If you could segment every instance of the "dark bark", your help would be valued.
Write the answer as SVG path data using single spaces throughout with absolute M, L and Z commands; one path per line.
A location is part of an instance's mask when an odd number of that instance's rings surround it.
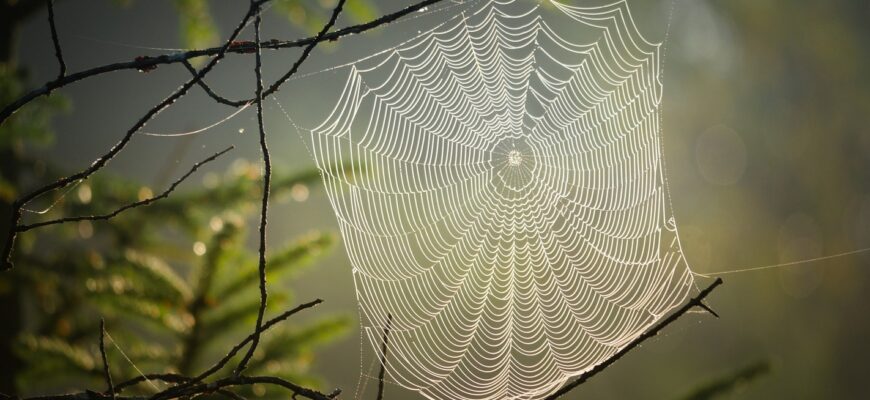
M 0 313 L 3 317 L 3 323 L 0 323 L 0 393 L 12 394 L 17 392 L 14 378 L 24 365 L 14 351 L 14 346 L 22 327 L 21 303 L 18 278 L 16 273 L 6 272 L 8 273 L 0 273 Z M 12 151 L 5 149 L 0 151 L 0 163 L 2 163 L 2 175 L 15 184 L 14 168 L 15 164 L 15 157 Z M 13 211 L 10 202 L 4 199 L 0 199 L 0 215 L 8 215 Z M 5 232 L 12 228 L 6 218 L 0 218 L 0 232 Z
M 22 366 L 21 360 L 15 355 L 13 347 L 21 328 L 21 309 L 19 287 L 14 274 L 0 274 L 0 313 L 5 321 L 0 326 L 0 393 L 16 394 L 15 377 Z M 12 7 L 3 0 L 0 4 L 0 65 L 4 64 L 10 68 L 14 68 L 15 41 L 17 26 Z M 16 161 L 17 156 L 11 148 L 0 149 L 0 173 L 4 179 L 17 186 Z M 0 198 L 0 215 L 5 216 L 12 214 L 11 199 Z M 11 228 L 9 218 L 0 218 L 0 232 L 8 232 Z
M 3 323 L 0 323 L 0 393 L 9 394 L 17 393 L 15 378 L 24 367 L 24 363 L 15 353 L 14 348 L 23 326 L 21 307 L 21 284 L 15 273 L 0 273 L 0 316 L 3 316 Z M 0 0 L 0 64 L 13 70 L 18 68 L 17 57 L 18 32 L 22 23 L 42 10 L 46 5 L 45 0 L 22 0 L 18 1 Z M 0 149 L 0 175 L 15 187 L 19 187 L 17 168 L 20 164 L 21 154 L 14 148 Z M 0 198 L 0 215 L 7 216 L 12 214 L 11 199 Z M 0 221 L 0 232 L 7 232 L 12 229 L 10 218 L 2 217 Z

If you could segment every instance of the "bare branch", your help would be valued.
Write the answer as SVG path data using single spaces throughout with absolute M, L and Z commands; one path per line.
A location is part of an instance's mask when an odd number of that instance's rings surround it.
M 200 383 L 192 386 L 176 394 L 171 398 L 185 397 L 201 393 L 206 393 L 228 387 L 249 385 L 256 384 L 266 384 L 278 386 L 290 390 L 294 395 L 300 395 L 310 399 L 319 400 L 330 400 L 336 398 L 340 393 L 339 389 L 327 394 L 300 386 L 278 377 L 268 376 L 253 376 L 235 375 L 207 383 Z
M 55 54 L 58 61 L 59 67 L 58 80 L 62 79 L 66 74 L 66 70 L 67 68 L 64 60 L 56 27 L 53 5 L 55 0 L 47 0 L 48 17 Z
M 261 18 L 258 7 L 257 16 L 254 23 L 255 41 L 255 65 L 256 87 L 255 100 L 257 107 L 257 117 L 259 132 L 260 146 L 264 164 L 264 178 L 259 229 L 259 268 L 259 278 L 260 302 L 257 318 L 255 334 L 251 346 L 236 368 L 235 373 L 240 374 L 244 369 L 256 350 L 260 337 L 259 331 L 263 321 L 267 303 L 266 272 L 266 244 L 267 218 L 271 177 L 271 163 L 263 117 L 262 101 L 264 97 L 264 90 L 262 80 L 262 53 L 260 43 L 260 28 Z M 339 0 L 329 20 L 323 27 L 314 40 L 308 45 L 289 71 L 275 84 L 279 85 L 295 73 L 324 35 L 332 28 L 341 12 L 346 0 Z
M 575 380 L 566 385 L 556 392 L 546 398 L 546 400 L 551 400 L 556 399 L 566 394 L 577 387 L 583 384 L 595 375 L 603 371 L 622 357 L 637 347 L 646 340 L 655 336 L 663 329 L 677 320 L 694 307 L 699 307 L 707 309 L 703 304 L 703 300 L 717 287 L 723 283 L 722 278 L 717 278 L 713 283 L 665 319 L 659 321 L 656 325 L 633 340 L 626 346 L 606 360 L 580 376 Z
M 213 99 L 218 103 L 235 107 L 240 106 L 247 105 L 248 103 L 230 100 L 226 98 L 219 95 L 215 92 L 208 86 L 204 80 L 199 80 L 198 85 L 205 91 L 207 95 Z M 197 76 L 198 72 L 192 65 L 188 60 L 181 61 L 185 67 L 193 76 Z
M 112 400 L 116 400 L 115 390 L 110 371 L 105 349 L 105 337 L 106 335 L 105 322 L 104 318 L 101 318 L 100 325 L 100 338 L 99 345 L 100 351 L 103 367 L 104 376 L 107 386 L 106 393 L 110 394 Z
M 19 233 L 25 232 L 35 228 L 46 226 L 71 222 L 84 221 L 108 220 L 130 209 L 149 205 L 155 202 L 168 197 L 177 187 L 203 165 L 213 161 L 234 148 L 233 145 L 203 160 L 194 164 L 190 170 L 174 182 L 164 191 L 159 195 L 128 204 L 106 214 L 85 216 L 67 217 L 47 221 L 24 225 L 20 225 L 17 229 Z
M 300 395 L 311 399 L 322 400 L 332 399 L 340 395 L 340 390 L 336 389 L 328 395 L 276 377 L 253 377 L 234 375 L 208 383 L 203 383 L 204 380 L 222 368 L 244 347 L 253 340 L 254 334 L 248 336 L 234 347 L 228 354 L 207 371 L 195 377 L 188 377 L 176 374 L 149 374 L 136 377 L 113 386 L 108 371 L 108 362 L 106 361 L 104 340 L 105 330 L 104 322 L 101 322 L 101 332 L 100 347 L 104 366 L 104 370 L 109 388 L 106 394 L 89 391 L 67 394 L 31 397 L 22 400 L 105 400 L 109 398 L 116 400 L 167 400 L 179 398 L 191 398 L 201 394 L 218 393 L 235 400 L 239 400 L 240 396 L 225 389 L 230 387 L 257 384 L 267 384 L 279 386 L 289 390 L 295 395 Z M 123 390 L 150 380 L 156 380 L 177 384 L 149 397 L 127 396 L 118 396 Z M 302 304 L 277 316 L 264 323 L 257 333 L 265 331 L 300 311 L 311 308 L 323 302 L 318 299 L 311 302 Z
M 388 341 L 388 336 L 391 328 L 392 322 L 392 315 L 388 313 L 388 319 L 387 324 L 384 329 L 383 337 L 382 341 L 381 358 L 381 364 L 379 373 L 378 378 L 378 385 L 377 400 L 383 400 L 385 378 L 386 368 L 387 363 Z
M 276 386 L 286 389 L 291 392 L 293 397 L 300 396 L 315 400 L 334 400 L 340 393 L 339 389 L 327 394 L 304 387 L 278 377 L 266 376 L 230 376 L 207 383 L 197 383 L 174 392 L 168 397 L 160 397 L 166 399 L 187 399 L 202 395 L 217 393 L 236 400 L 242 397 L 225 389 L 240 386 L 248 386 L 256 384 L 263 384 Z M 91 391 L 85 391 L 77 393 L 31 397 L 22 400 L 105 400 L 110 397 Z M 147 400 L 147 397 L 133 396 L 112 396 L 112 400 Z M 167 375 L 154 375 L 156 380 Z M 155 396 L 168 392 L 170 389 Z
M 140 375 L 115 385 L 115 394 L 121 393 L 125 389 L 147 381 L 155 380 L 170 383 L 181 383 L 188 382 L 190 378 L 177 374 L 167 373 L 156 373 L 150 374 Z
M 252 6 L 219 51 L 198 74 L 157 105 L 152 108 L 129 129 L 119 142 L 114 145 L 109 151 L 98 158 L 87 168 L 75 174 L 60 179 L 51 184 L 42 187 L 20 198 L 13 202 L 10 223 L 11 228 L 7 236 L 0 258 L 1 270 L 12 269 L 11 254 L 18 231 L 17 228 L 20 224 L 21 212 L 22 207 L 32 200 L 48 192 L 65 187 L 72 183 L 86 178 L 101 169 L 121 151 L 130 141 L 135 133 L 139 131 L 152 118 L 186 94 L 192 86 L 210 72 L 214 67 L 225 55 L 230 46 L 254 14 L 255 7 Z
M 301 65 L 308 57 L 316 45 L 321 41 L 336 22 L 338 17 L 342 11 L 344 6 L 345 0 L 339 0 L 331 15 L 330 19 L 327 23 L 314 39 L 306 46 L 300 56 L 288 72 L 283 75 L 264 92 L 258 93 L 259 99 L 263 99 L 278 90 L 280 86 L 296 73 Z M 260 50 L 260 42 L 257 38 L 258 58 Z
M 260 331 L 265 313 L 268 298 L 266 277 L 266 248 L 267 218 L 271 180 L 271 163 L 263 117 L 262 96 L 263 91 L 262 74 L 262 62 L 261 49 L 259 45 L 260 39 L 260 32 L 261 16 L 258 8 L 254 24 L 255 40 L 257 44 L 255 60 L 256 100 L 260 148 L 263 159 L 264 173 L 259 230 L 258 267 L 260 300 L 253 339 L 250 347 L 237 366 L 234 373 L 238 375 L 246 368 L 247 364 L 252 357 L 258 346 L 260 338 Z
M 94 76 L 116 71 L 127 70 L 147 71 L 161 65 L 172 64 L 195 58 L 226 53 L 244 54 L 253 52 L 258 44 L 250 43 L 241 43 L 231 46 L 226 50 L 220 47 L 167 54 L 150 57 L 140 57 L 135 60 L 104 65 L 68 75 L 61 79 L 48 82 L 24 95 L 6 106 L 0 112 L 0 125 L 20 108 L 36 98 L 40 97 L 49 93 L 53 90 Z M 309 45 L 313 42 L 334 41 L 348 35 L 361 33 L 395 21 L 400 18 L 444 0 L 424 0 L 401 10 L 381 17 L 366 23 L 351 26 L 326 34 L 319 38 L 315 36 L 291 41 L 271 40 L 259 43 L 262 49 L 280 49 L 301 47 Z M 232 105 L 237 106 L 244 105 L 248 101 L 237 101 Z
M 174 396 L 175 391 L 182 390 L 194 384 L 201 382 L 220 370 L 243 348 L 254 339 L 254 336 L 266 331 L 276 324 L 285 320 L 291 316 L 299 312 L 316 306 L 323 302 L 320 298 L 316 300 L 302 304 L 275 317 L 265 322 L 262 326 L 233 347 L 224 357 L 217 361 L 214 365 L 195 377 L 189 379 L 188 383 L 180 385 L 178 387 L 170 389 L 163 393 L 157 394 L 151 397 L 151 400 L 168 399 Z

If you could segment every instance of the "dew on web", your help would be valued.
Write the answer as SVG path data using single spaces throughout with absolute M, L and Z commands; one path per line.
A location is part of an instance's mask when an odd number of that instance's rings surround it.
M 693 276 L 683 256 L 664 183 L 659 119 L 661 96 L 659 45 L 647 42 L 638 31 L 625 1 L 597 7 L 578 7 L 558 4 L 543 10 L 536 2 L 490 1 L 379 55 L 348 65 L 344 90 L 330 115 L 310 133 L 310 151 L 320 170 L 351 261 L 365 335 L 377 353 L 389 314 L 391 318 L 389 380 L 434 399 L 541 398 L 614 354 L 685 299 L 693 286 Z M 351 171 L 335 168 L 353 162 Z

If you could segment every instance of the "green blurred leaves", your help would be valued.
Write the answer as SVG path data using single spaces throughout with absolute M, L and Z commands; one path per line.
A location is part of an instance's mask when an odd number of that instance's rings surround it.
M 68 101 L 60 95 L 54 94 L 36 99 L 13 115 L 0 126 L 0 150 L 6 150 L 16 146 L 23 146 L 25 142 L 30 145 L 37 144 L 42 145 L 49 144 L 52 138 L 51 117 L 55 113 L 68 110 L 70 106 Z M 23 72 L 0 62 L 0 103 L 5 105 L 11 103 L 24 93 L 26 76 Z M 0 183 L 0 196 L 6 197 L 15 190 L 8 183 L 10 178 L 5 177 Z
M 284 16 L 292 24 L 303 29 L 307 32 L 316 32 L 320 30 L 326 22 L 332 9 L 336 4 L 335 0 L 304 1 L 292 0 L 275 0 L 273 8 L 278 14 Z M 377 17 L 377 10 L 373 3 L 369 0 L 350 0 L 345 3 L 344 12 L 354 23 L 367 22 Z
M 688 394 L 682 397 L 683 400 L 708 400 L 735 393 L 750 384 L 770 373 L 772 369 L 771 363 L 766 360 L 761 360 L 750 364 L 713 379 L 695 388 Z
M 50 383 L 59 385 L 74 371 L 85 379 L 99 380 L 100 373 L 92 373 L 92 361 L 98 359 L 94 345 L 99 330 L 93 325 L 94 315 L 105 316 L 119 345 L 137 356 L 133 361 L 165 371 L 189 373 L 204 367 L 252 330 L 259 303 L 257 252 L 247 246 L 247 224 L 256 213 L 262 177 L 258 165 L 239 159 L 224 173 L 206 178 L 206 188 L 178 192 L 164 200 L 96 225 L 84 237 L 78 224 L 65 224 L 34 231 L 32 251 L 21 251 L 16 278 L 28 288 L 39 309 L 38 328 L 21 336 L 30 367 L 17 378 L 25 388 L 50 375 L 59 379 Z M 251 369 L 302 382 L 319 382 L 309 371 L 313 350 L 345 331 L 349 323 L 345 317 L 325 315 L 310 323 L 296 323 L 291 327 L 277 326 L 264 337 L 263 352 L 258 351 Z M 269 287 L 282 289 L 270 291 L 267 313 L 275 313 L 292 306 L 293 297 L 282 281 L 315 262 L 334 248 L 338 237 L 332 232 L 312 231 L 271 249 L 267 257 Z M 137 199 L 150 190 L 128 180 L 102 173 L 81 184 L 62 198 L 46 199 L 58 203 L 45 217 L 94 214 Z M 315 169 L 279 174 L 274 177 L 273 193 L 276 200 L 319 182 L 319 171 Z M 133 374 L 124 359 L 111 363 L 122 374 Z M 336 171 L 348 170 L 350 164 L 330 167 Z M 51 252 L 37 245 L 53 245 Z
M 179 14 L 180 29 L 182 42 L 186 48 L 195 49 L 200 49 L 214 46 L 218 44 L 218 32 L 207 0 L 174 0 L 174 4 Z

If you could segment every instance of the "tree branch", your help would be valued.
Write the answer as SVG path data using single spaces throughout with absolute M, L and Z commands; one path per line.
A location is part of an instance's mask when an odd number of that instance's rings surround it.
M 101 357 L 103 365 L 103 369 L 105 381 L 107 386 L 106 393 L 110 394 L 112 400 L 115 400 L 116 397 L 115 392 L 115 388 L 112 379 L 106 354 L 105 347 L 105 337 L 106 333 L 105 324 L 105 320 L 101 317 L 100 324 L 100 338 L 99 345 Z
M 237 375 L 243 371 L 256 350 L 260 338 L 259 331 L 262 324 L 267 303 L 266 272 L 266 244 L 267 218 L 271 177 L 271 163 L 263 117 L 262 101 L 264 97 L 264 90 L 262 80 L 262 58 L 260 40 L 260 26 L 261 18 L 258 11 L 254 24 L 255 40 L 255 65 L 256 87 L 255 100 L 257 107 L 257 119 L 259 131 L 260 146 L 264 164 L 264 178 L 259 229 L 259 262 L 258 266 L 259 274 L 260 303 L 256 323 L 255 335 L 249 349 L 238 365 L 235 371 Z M 323 27 L 314 40 L 306 46 L 303 52 L 291 68 L 275 85 L 279 85 L 295 73 L 321 39 L 331 28 L 335 23 L 343 8 L 345 0 L 339 0 L 329 20 Z
M 253 52 L 258 45 L 256 43 L 235 43 L 224 50 L 220 47 L 167 54 L 157 56 L 139 57 L 135 60 L 104 65 L 68 75 L 61 79 L 48 82 L 42 86 L 31 91 L 4 107 L 0 113 L 0 125 L 4 122 L 19 109 L 31 101 L 49 93 L 53 90 L 94 76 L 116 71 L 129 70 L 148 71 L 161 65 L 177 63 L 195 58 L 226 53 L 244 54 Z M 400 18 L 444 0 L 424 0 L 401 10 L 381 17 L 366 23 L 350 26 L 322 36 L 318 40 L 317 36 L 288 41 L 276 40 L 271 40 L 259 43 L 262 49 L 280 49 L 301 47 L 309 45 L 313 42 L 334 41 L 348 35 L 361 33 L 395 21 Z M 238 101 L 232 105 L 236 106 L 244 105 L 247 101 Z
M 392 315 L 388 313 L 388 319 L 387 324 L 384 330 L 382 342 L 381 360 L 381 364 L 378 377 L 378 390 L 376 400 L 383 400 L 386 368 L 387 363 L 388 341 L 388 336 L 391 328 L 392 322 Z
M 258 9 L 254 24 L 255 40 L 257 44 L 255 59 L 256 101 L 260 148 L 263 159 L 264 171 L 259 228 L 258 266 L 260 301 L 255 327 L 255 333 L 250 347 L 237 366 L 234 373 L 238 376 L 244 370 L 259 344 L 260 336 L 260 331 L 265 313 L 268 298 L 266 277 L 266 252 L 267 218 L 271 180 L 271 163 L 263 117 L 262 96 L 263 91 L 262 74 L 262 62 L 261 49 L 259 45 L 261 17 Z
M 637 347 L 646 340 L 655 336 L 663 329 L 677 320 L 687 312 L 695 307 L 707 308 L 702 302 L 714 289 L 723 283 L 722 278 L 717 278 L 713 283 L 689 301 L 679 309 L 666 318 L 660 321 L 650 329 L 633 340 L 626 346 L 609 358 L 581 375 L 575 380 L 566 385 L 556 392 L 546 398 L 546 400 L 551 400 L 556 399 L 566 394 L 577 387 L 583 384 L 595 375 L 603 371 L 622 357 Z
M 149 205 L 155 202 L 168 197 L 178 186 L 202 166 L 214 160 L 233 149 L 233 145 L 203 160 L 194 164 L 190 170 L 174 182 L 163 192 L 156 196 L 125 205 L 107 214 L 59 218 L 53 220 L 18 226 L 17 231 L 21 233 L 28 231 L 32 229 L 50 225 L 81 221 L 86 221 L 108 220 L 130 209 Z
M 276 324 L 285 320 L 291 316 L 299 312 L 316 306 L 323 302 L 320 298 L 316 300 L 302 304 L 275 317 L 265 322 L 262 326 L 233 347 L 226 355 L 209 368 L 200 374 L 190 379 L 185 383 L 161 393 L 156 394 L 149 399 L 152 400 L 161 400 L 174 398 L 176 391 L 184 390 L 189 387 L 204 380 L 220 370 L 243 348 L 254 339 L 254 336 L 266 331 Z
M 218 103 L 234 107 L 241 106 L 249 104 L 250 103 L 241 103 L 237 101 L 230 100 L 226 98 L 219 95 L 215 92 L 208 86 L 204 80 L 200 80 L 196 83 L 206 92 L 206 94 Z M 184 60 L 182 63 L 192 76 L 196 76 L 198 72 L 188 60 Z
M 56 58 L 57 58 L 59 66 L 58 80 L 62 79 L 66 74 L 66 70 L 67 68 L 64 60 L 56 27 L 53 6 L 55 0 L 47 0 L 48 18 Z
M 255 1 L 219 51 L 198 74 L 157 105 L 152 108 L 129 129 L 119 142 L 114 145 L 109 151 L 98 158 L 87 168 L 75 174 L 60 179 L 51 184 L 42 187 L 14 201 L 12 205 L 10 228 L 0 255 L 1 270 L 7 270 L 12 268 L 11 255 L 18 232 L 17 228 L 20 224 L 22 207 L 34 199 L 48 192 L 65 187 L 72 183 L 86 178 L 101 169 L 121 151 L 125 148 L 135 134 L 149 121 L 160 112 L 171 105 L 187 93 L 189 89 L 211 71 L 214 67 L 225 55 L 231 45 L 253 15 L 255 9 L 254 4 L 261 4 Z
M 104 321 L 101 321 L 101 330 L 100 349 L 104 367 L 104 373 L 109 389 L 105 394 L 87 390 L 77 393 L 31 397 L 22 400 L 165 400 L 181 398 L 191 398 L 206 394 L 217 393 L 233 399 L 238 400 L 240 396 L 226 389 L 231 387 L 258 384 L 267 384 L 282 387 L 292 392 L 294 396 L 298 395 L 317 400 L 331 400 L 338 396 L 341 391 L 337 389 L 328 394 L 319 392 L 276 377 L 260 376 L 248 377 L 250 376 L 233 375 L 207 383 L 202 382 L 225 366 L 237 353 L 241 349 L 253 340 L 254 332 L 240 342 L 223 358 L 207 371 L 195 377 L 188 377 L 177 374 L 149 374 L 141 376 L 113 385 L 109 374 L 104 342 L 105 330 Z M 121 392 L 125 389 L 150 380 L 159 380 L 164 382 L 177 384 L 149 397 L 135 396 L 119 396 Z M 264 323 L 256 333 L 264 332 L 298 312 L 319 305 L 323 301 L 318 299 L 311 302 L 302 304 Z M 3 398 L 12 398 L 4 395 Z

